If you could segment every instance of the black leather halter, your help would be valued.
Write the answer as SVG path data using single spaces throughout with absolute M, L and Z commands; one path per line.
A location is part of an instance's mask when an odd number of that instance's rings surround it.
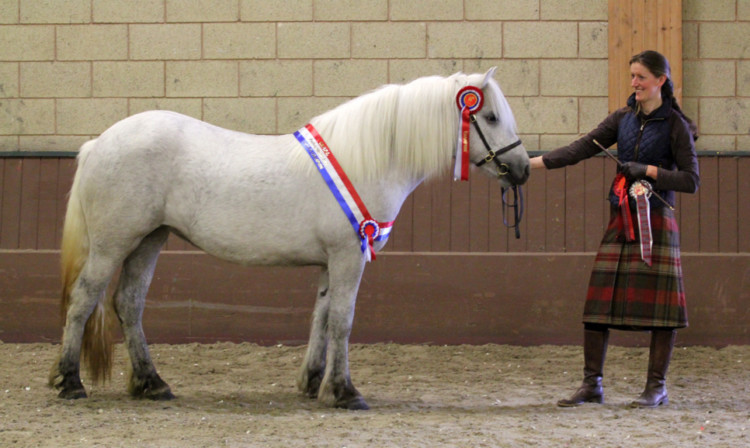
M 474 164 L 478 167 L 483 165 L 488 162 L 493 161 L 496 165 L 498 169 L 497 173 L 498 177 L 504 176 L 509 173 L 509 169 L 508 165 L 499 161 L 497 157 L 520 145 L 522 142 L 520 139 L 496 151 L 492 150 L 478 124 L 475 114 L 471 114 L 470 119 L 488 152 L 484 159 Z
M 506 227 L 515 228 L 515 235 L 516 239 L 520 239 L 520 222 L 523 215 L 523 192 L 520 186 L 515 184 L 509 188 L 501 187 L 503 222 Z M 510 171 L 508 165 L 499 161 L 497 157 L 503 154 L 518 146 L 522 143 L 520 139 L 496 151 L 492 150 L 478 124 L 475 114 L 471 114 L 470 119 L 481 139 L 488 153 L 481 161 L 475 163 L 475 166 L 479 167 L 491 161 L 495 163 L 497 167 L 497 174 L 498 178 L 508 175 Z M 513 209 L 514 224 L 510 225 L 507 220 L 506 215 L 508 209 Z M 507 189 L 512 190 L 514 195 L 512 203 L 507 198 Z

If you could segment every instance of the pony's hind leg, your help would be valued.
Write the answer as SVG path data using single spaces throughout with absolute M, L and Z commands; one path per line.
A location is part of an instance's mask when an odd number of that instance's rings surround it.
M 145 298 L 151 282 L 159 253 L 168 236 L 169 232 L 168 227 L 160 227 L 144 238 L 139 245 L 126 259 L 124 263 L 114 301 L 116 312 L 122 327 L 126 346 L 129 353 L 132 369 L 127 391 L 134 397 L 158 400 L 166 400 L 174 398 L 169 386 L 159 377 L 151 359 L 142 326 L 142 316 L 145 305 Z
M 309 341 L 304 361 L 301 368 L 297 383 L 299 390 L 310 398 L 316 398 L 324 375 L 326 363 L 327 330 L 328 312 L 330 301 L 328 292 L 329 286 L 329 278 L 328 271 L 324 268 L 320 274 L 314 312 L 312 318 Z
M 83 337 L 90 317 L 95 318 L 92 314 L 97 306 L 105 306 L 100 303 L 105 293 L 106 288 L 118 264 L 114 259 L 92 253 L 83 267 L 70 292 L 70 302 L 67 309 L 63 333 L 61 353 L 59 359 L 53 366 L 49 379 L 49 385 L 59 390 L 58 397 L 66 399 L 86 398 L 86 393 L 80 378 L 80 363 Z M 98 372 L 106 371 L 108 365 L 97 368 Z M 98 380 L 95 373 L 94 382 Z M 103 361 L 107 364 L 109 359 Z

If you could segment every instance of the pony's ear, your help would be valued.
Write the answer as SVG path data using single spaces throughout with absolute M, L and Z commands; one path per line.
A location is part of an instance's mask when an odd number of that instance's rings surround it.
M 496 66 L 493 66 L 485 73 L 483 81 L 481 86 L 482 88 L 486 87 L 489 82 L 490 79 L 492 79 L 497 68 Z

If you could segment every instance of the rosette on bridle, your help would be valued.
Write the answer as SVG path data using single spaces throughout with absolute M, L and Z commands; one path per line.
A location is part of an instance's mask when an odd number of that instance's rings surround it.
M 484 103 L 483 93 L 479 88 L 472 86 L 466 86 L 459 91 L 456 98 L 457 103 L 460 113 L 458 139 L 456 147 L 456 160 L 454 170 L 454 180 L 459 180 L 466 181 L 469 177 L 470 130 L 471 120 L 471 115 L 481 110 Z

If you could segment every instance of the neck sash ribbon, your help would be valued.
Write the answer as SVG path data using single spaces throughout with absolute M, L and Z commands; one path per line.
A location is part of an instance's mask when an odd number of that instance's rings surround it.
M 355 232 L 361 241 L 361 249 L 368 262 L 377 258 L 373 247 L 374 241 L 386 240 L 390 234 L 394 221 L 386 222 L 380 222 L 373 219 L 353 185 L 328 146 L 318 132 L 310 123 L 293 134 L 311 158 L 342 210 L 349 220 Z

